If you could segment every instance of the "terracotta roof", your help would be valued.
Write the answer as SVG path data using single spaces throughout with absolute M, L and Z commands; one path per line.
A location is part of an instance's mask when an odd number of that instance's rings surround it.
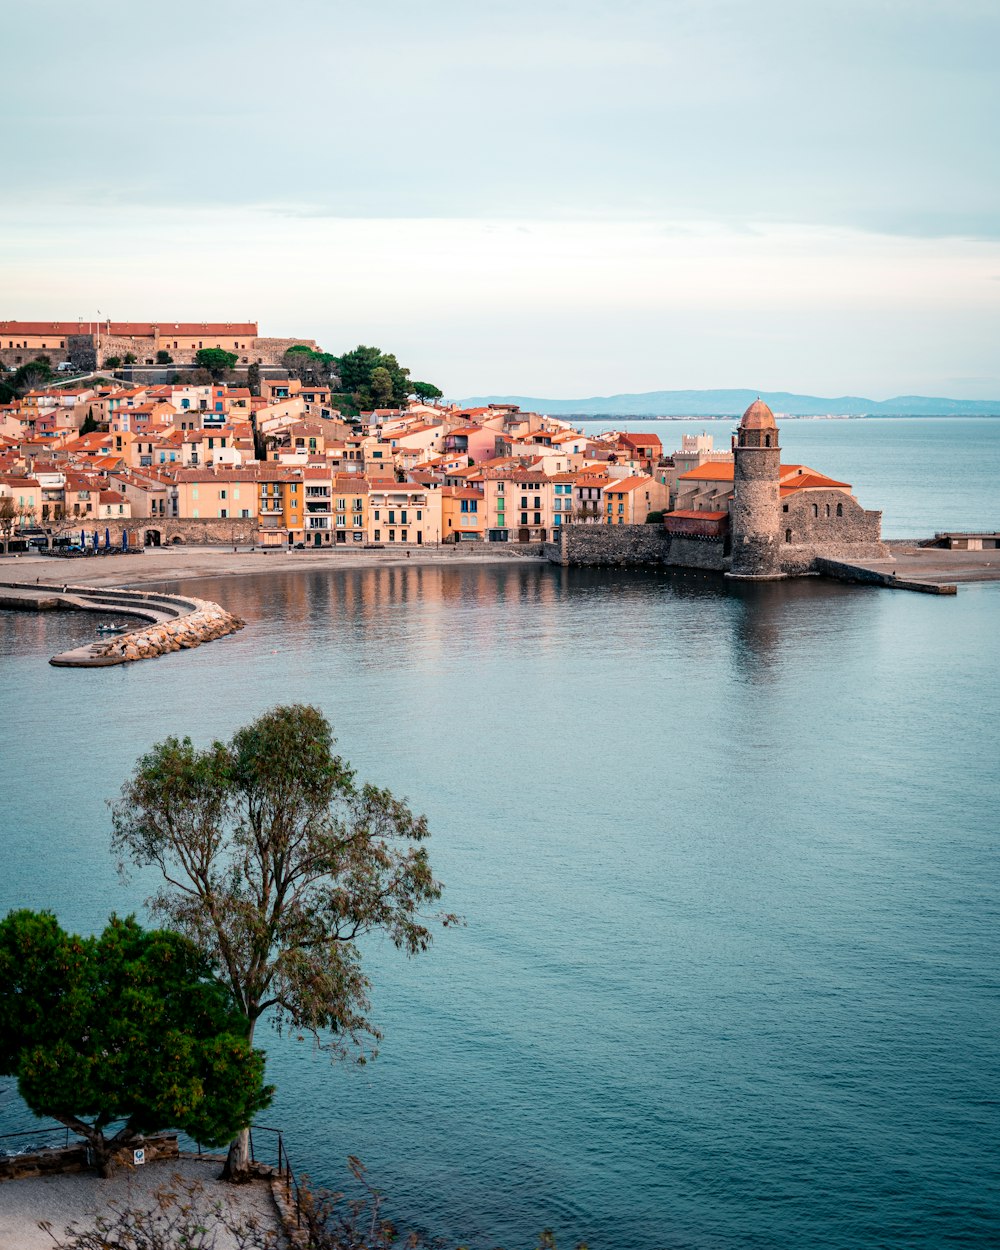
M 42 322 L 0 321 L 0 334 L 24 334 L 30 336 L 48 334 L 93 334 L 98 328 L 101 334 L 128 337 L 151 337 L 157 327 L 164 334 L 196 335 L 200 334 L 257 335 L 257 323 L 140 323 L 108 321 L 95 321 Z
M 729 514 L 723 511 L 676 510 L 665 514 L 665 519 L 669 518 L 717 521 L 726 518 Z
M 782 478 L 780 485 L 780 494 L 784 496 L 804 489 L 836 489 L 850 491 L 850 485 L 833 479 L 810 470 L 804 472 L 788 478 Z
M 679 475 L 678 481 L 733 481 L 734 475 L 734 465 L 732 461 L 711 461 L 698 466 Z
M 654 479 L 646 476 L 637 476 L 619 480 L 611 479 L 605 487 L 605 493 L 628 493 L 642 486 L 653 483 Z
M 741 428 L 758 430 L 765 429 L 776 429 L 776 424 L 774 416 L 768 405 L 758 398 L 748 408 L 743 415 L 740 425 Z

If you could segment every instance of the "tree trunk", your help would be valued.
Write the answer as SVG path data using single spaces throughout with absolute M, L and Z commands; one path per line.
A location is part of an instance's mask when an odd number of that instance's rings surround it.
M 252 1163 L 250 1151 L 250 1137 L 249 1128 L 244 1128 L 239 1132 L 230 1145 L 226 1163 L 220 1179 L 234 1183 L 246 1183 L 252 1179 Z
M 221 1175 L 222 1180 L 237 1184 L 246 1183 L 253 1179 L 250 1140 L 250 1130 L 248 1126 L 241 1129 L 230 1145 L 225 1166 Z M 252 1046 L 257 1016 L 250 1016 L 247 1041 Z

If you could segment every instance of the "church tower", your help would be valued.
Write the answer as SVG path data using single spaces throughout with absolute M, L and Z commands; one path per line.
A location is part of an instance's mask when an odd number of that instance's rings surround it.
M 745 579 L 774 579 L 782 576 L 781 565 L 780 528 L 781 516 L 779 492 L 780 462 L 778 431 L 773 414 L 766 404 L 758 398 L 743 414 L 734 445 L 734 490 L 730 508 L 731 544 L 731 577 Z

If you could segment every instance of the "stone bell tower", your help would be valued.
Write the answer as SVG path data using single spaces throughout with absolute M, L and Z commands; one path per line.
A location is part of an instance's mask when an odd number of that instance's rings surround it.
M 779 495 L 780 455 L 778 431 L 773 414 L 766 404 L 758 398 L 743 414 L 734 444 L 734 490 L 730 508 L 731 546 L 731 577 L 745 579 L 773 579 L 782 577 L 780 535 L 781 512 Z

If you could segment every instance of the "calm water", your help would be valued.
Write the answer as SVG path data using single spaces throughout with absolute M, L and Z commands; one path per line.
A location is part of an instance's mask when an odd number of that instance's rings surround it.
M 602 1250 L 997 1246 L 1000 1240 L 997 798 L 1000 584 L 963 587 L 956 600 L 804 582 L 739 588 L 703 575 L 590 574 L 535 565 L 302 572 L 195 585 L 251 621 L 243 633 L 190 653 L 106 671 L 53 670 L 46 657 L 91 635 L 86 618 L 0 615 L 0 673 L 7 723 L 0 763 L 4 842 L 0 906 L 54 907 L 68 926 L 96 929 L 112 909 L 140 908 L 151 882 L 119 883 L 109 857 L 106 803 L 141 750 L 166 734 L 223 735 L 277 701 L 310 700 L 324 708 L 359 773 L 406 795 L 432 822 L 432 860 L 467 928 L 443 933 L 431 953 L 411 962 L 376 943 L 368 952 L 385 1046 L 369 1068 L 331 1067 L 304 1046 L 265 1035 L 279 1095 L 266 1121 L 286 1127 L 297 1163 L 322 1182 L 339 1183 L 346 1154 L 362 1157 L 401 1221 L 453 1239 L 521 1247 L 545 1224 Z M 0 1121 L 19 1128 L 28 1117 L 5 1081 Z

